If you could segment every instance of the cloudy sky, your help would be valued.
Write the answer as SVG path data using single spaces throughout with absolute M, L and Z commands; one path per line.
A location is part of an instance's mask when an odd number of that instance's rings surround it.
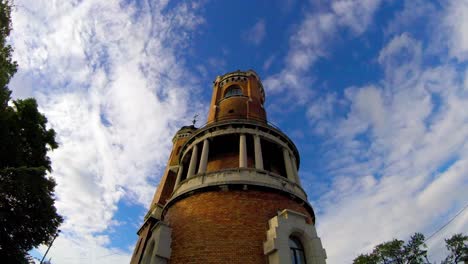
M 261 77 L 266 90 L 268 118 L 294 140 L 301 153 L 300 177 L 317 214 L 317 228 L 328 254 L 328 263 L 350 263 L 359 253 L 369 251 L 377 243 L 394 238 L 406 239 L 416 231 L 430 236 L 468 204 L 468 1 L 388 0 L 323 0 L 200 1 L 36 0 L 15 0 L 11 40 L 20 69 L 10 84 L 14 98 L 35 97 L 57 135 L 60 147 L 50 154 L 56 182 L 57 209 L 65 218 L 61 234 L 49 253 L 55 263 L 128 263 L 137 238 L 136 233 L 162 174 L 171 146 L 171 137 L 180 126 L 189 124 L 193 115 L 200 114 L 199 124 L 205 123 L 214 78 L 229 71 L 255 69 Z M 445 254 L 443 238 L 468 229 L 468 209 L 426 242 L 435 261 Z M 40 247 L 33 254 L 40 255 L 46 247 Z

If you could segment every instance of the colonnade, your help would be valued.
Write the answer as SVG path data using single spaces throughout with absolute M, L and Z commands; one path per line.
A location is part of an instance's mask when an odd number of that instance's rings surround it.
M 198 158 L 198 143 L 193 145 L 191 152 L 191 158 L 188 167 L 186 180 L 192 177 L 196 174 L 206 173 L 210 146 L 209 138 L 204 139 L 200 158 Z M 286 174 L 288 180 L 297 184 L 300 185 L 296 160 L 294 156 L 290 152 L 288 148 L 282 146 L 283 157 Z M 264 166 L 261 142 L 261 138 L 258 134 L 253 134 L 254 150 L 255 169 L 264 170 Z M 247 152 L 247 141 L 245 133 L 241 133 L 239 139 L 239 168 L 247 168 L 247 163 L 248 159 Z M 179 185 L 183 175 L 184 169 L 184 164 L 181 164 L 179 167 L 175 184 L 175 188 Z M 198 171 L 196 172 L 197 164 L 198 166 Z

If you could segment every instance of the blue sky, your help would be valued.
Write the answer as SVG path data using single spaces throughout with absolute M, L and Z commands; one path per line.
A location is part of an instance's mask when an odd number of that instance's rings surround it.
M 136 233 L 161 176 L 171 147 L 171 139 L 178 127 L 188 124 L 196 113 L 200 115 L 199 125 L 205 122 L 214 78 L 229 71 L 253 69 L 259 73 L 265 87 L 268 118 L 294 140 L 301 154 L 300 177 L 317 214 L 317 228 L 328 254 L 328 263 L 348 263 L 361 252 L 368 252 L 377 243 L 394 238 L 406 239 L 416 231 L 429 236 L 467 204 L 468 174 L 468 1 L 376 0 L 288 1 L 119 1 L 115 0 L 49 1 L 18 0 L 13 15 L 13 31 L 11 40 L 20 69 L 10 84 L 14 98 L 36 97 L 52 128 L 56 130 L 60 148 L 49 154 L 53 163 L 58 210 L 64 217 L 63 232 L 49 254 L 58 263 L 128 263 L 136 238 Z M 438 260 L 445 254 L 443 238 L 468 229 L 468 211 L 464 211 L 449 225 L 427 242 L 433 259 Z M 39 247 L 34 254 L 44 252 L 45 247 Z

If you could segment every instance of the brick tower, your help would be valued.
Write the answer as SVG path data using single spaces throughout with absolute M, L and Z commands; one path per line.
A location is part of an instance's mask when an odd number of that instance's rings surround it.
M 286 264 L 304 263 L 313 264 L 325 263 L 326 255 L 315 229 L 315 219 L 314 212 L 301 185 L 298 174 L 299 154 L 293 142 L 281 131 L 267 122 L 264 106 L 265 94 L 261 81 L 253 70 L 232 72 L 216 78 L 213 87 L 213 93 L 208 115 L 208 123 L 202 127 L 184 126 L 175 134 L 169 161 L 144 222 L 138 232 L 139 237 L 131 260 L 131 264 L 169 263 L 174 264 L 201 263 L 205 264 L 232 263 L 271 263 Z

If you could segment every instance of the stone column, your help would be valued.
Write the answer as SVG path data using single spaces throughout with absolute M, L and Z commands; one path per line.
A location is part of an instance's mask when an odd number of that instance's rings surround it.
M 246 142 L 246 138 L 245 134 L 241 134 L 240 136 L 239 155 L 239 166 L 240 168 L 244 168 L 247 167 L 247 151 Z
M 183 165 L 180 165 L 178 171 L 175 184 L 174 187 L 174 191 L 180 183 L 183 171 Z
M 208 158 L 209 152 L 209 140 L 207 139 L 206 138 L 203 142 L 203 146 L 201 155 L 199 169 L 198 168 L 198 173 L 205 173 L 206 171 Z
M 265 169 L 264 168 L 263 164 L 263 160 L 261 146 L 261 140 L 259 136 L 258 135 L 254 135 L 254 143 L 255 161 L 255 168 L 261 170 Z
M 297 165 L 296 160 L 294 156 L 294 155 L 289 156 L 291 157 L 291 161 L 292 167 L 296 182 L 299 186 L 301 186 L 300 179 L 298 173 Z
M 191 177 L 195 174 L 196 166 L 198 159 L 198 148 L 196 143 L 193 147 L 192 151 L 192 155 L 191 157 L 189 166 L 187 175 L 187 179 Z
M 295 178 L 293 171 L 290 157 L 289 152 L 286 148 L 283 148 L 283 155 L 286 172 L 287 177 L 290 181 L 294 182 L 296 181 Z

